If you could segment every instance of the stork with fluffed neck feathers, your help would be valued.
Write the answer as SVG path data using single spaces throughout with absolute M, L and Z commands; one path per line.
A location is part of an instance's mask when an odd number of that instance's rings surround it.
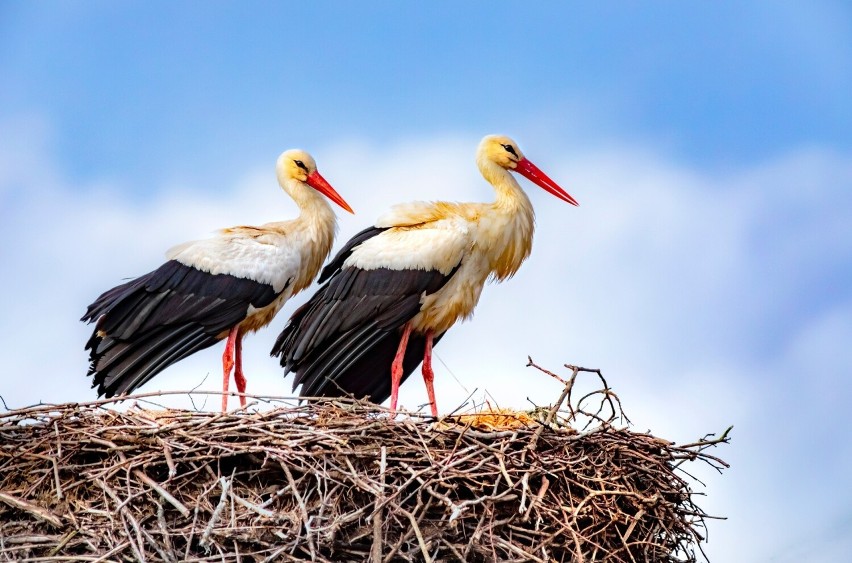
M 97 323 L 85 349 L 90 350 L 90 374 L 99 395 L 112 396 L 131 392 L 174 363 L 225 338 L 222 409 L 227 410 L 228 388 L 232 369 L 242 407 L 246 405 L 245 395 L 246 381 L 242 366 L 242 338 L 246 333 L 256 331 L 268 324 L 290 297 L 311 284 L 330 252 L 337 229 L 336 216 L 326 198 L 352 213 L 351 208 L 318 171 L 314 159 L 304 150 L 288 150 L 279 156 L 276 168 L 279 184 L 301 210 L 296 219 L 257 226 L 238 226 L 221 230 L 214 237 L 180 244 L 167 251 L 168 261 L 155 270 L 107 291 L 88 307 L 81 321 Z
M 291 317 L 272 350 L 287 373 L 295 372 L 293 388 L 301 385 L 301 397 L 330 397 L 351 395 L 380 403 L 391 396 L 391 410 L 397 407 L 399 386 L 420 363 L 433 416 L 438 415 L 433 386 L 432 349 L 454 323 L 471 316 L 487 279 L 502 281 L 514 275 L 531 252 L 535 217 L 531 202 L 511 172 L 517 172 L 565 202 L 578 206 L 574 199 L 525 157 L 513 140 L 505 136 L 490 135 L 480 141 L 476 161 L 483 176 L 495 189 L 496 199 L 491 203 L 416 202 L 395 206 L 373 226 L 352 237 L 324 269 L 318 282 L 325 284 Z

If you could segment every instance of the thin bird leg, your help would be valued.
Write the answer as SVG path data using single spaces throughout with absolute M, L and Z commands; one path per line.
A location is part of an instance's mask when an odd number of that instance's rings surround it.
M 403 373 L 403 361 L 410 333 L 412 329 L 410 323 L 406 323 L 404 327 L 397 352 L 392 365 L 392 378 L 391 401 L 390 407 L 392 411 L 396 411 L 398 400 L 398 392 Z
M 438 414 L 433 385 L 434 377 L 434 373 L 432 369 L 432 357 L 433 333 L 430 329 L 426 334 L 425 352 L 422 367 L 422 373 L 426 387 L 432 414 L 437 419 Z
M 235 350 L 234 348 L 235 364 L 234 378 L 239 393 L 241 393 L 240 398 L 241 407 L 246 408 L 246 398 L 244 394 L 246 389 L 246 379 L 243 373 L 242 364 L 242 342 L 243 334 L 241 330 L 235 340 Z
M 228 392 L 230 376 L 232 370 L 234 366 L 234 354 L 235 342 L 238 336 L 238 327 L 233 327 L 228 334 L 225 350 L 222 357 L 223 369 L 223 383 L 222 406 L 222 411 L 226 413 L 228 404 Z

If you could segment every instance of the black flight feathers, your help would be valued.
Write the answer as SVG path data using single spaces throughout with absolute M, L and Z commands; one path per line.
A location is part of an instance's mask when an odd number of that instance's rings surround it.
M 271 355 L 278 356 L 286 372 L 295 372 L 293 388 L 302 385 L 300 395 L 304 397 L 353 395 L 358 398 L 367 397 L 379 404 L 389 396 L 391 365 L 399 343 L 400 329 L 420 311 L 422 295 L 436 292 L 448 282 L 458 267 L 446 275 L 434 270 L 394 270 L 383 268 L 368 270 L 351 267 L 343 268 L 343 264 L 359 244 L 384 232 L 384 228 L 371 227 L 355 235 L 323 270 L 320 281 L 326 283 L 301 307 L 294 313 L 275 344 Z M 422 359 L 425 347 L 425 336 L 412 333 L 404 361 L 404 379 L 415 369 Z M 434 342 L 438 341 L 442 335 L 436 335 Z
M 90 305 L 81 320 L 87 322 L 98 322 L 86 346 L 90 353 L 90 375 L 94 375 L 93 386 L 98 386 L 98 395 L 108 396 L 130 392 L 173 363 L 217 342 L 220 334 L 231 329 L 245 319 L 249 305 L 260 308 L 270 304 L 279 294 L 269 285 L 228 274 L 211 274 L 172 260 L 152 272 L 116 287 L 104 293 Z
M 344 263 L 349 257 L 357 246 L 369 239 L 384 232 L 388 228 L 369 227 L 354 235 L 323 269 L 317 281 L 322 284 L 328 280 L 331 276 L 340 271 Z

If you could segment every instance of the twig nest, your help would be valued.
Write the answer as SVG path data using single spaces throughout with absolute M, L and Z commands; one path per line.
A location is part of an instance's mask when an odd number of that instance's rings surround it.
M 677 469 L 681 463 L 707 462 L 720 469 L 725 463 L 706 454 L 707 440 L 685 447 L 601 422 L 580 431 L 572 428 L 573 407 L 560 417 L 505 411 L 456 416 L 435 424 L 426 419 L 392 417 L 370 405 L 322 402 L 258 413 L 228 415 L 182 411 L 159 413 L 136 410 L 120 413 L 95 405 L 69 405 L 13 411 L 0 416 L 0 548 L 5 559 L 52 558 L 166 561 L 363 560 L 470 561 L 695 561 L 707 515 L 694 503 L 691 481 Z

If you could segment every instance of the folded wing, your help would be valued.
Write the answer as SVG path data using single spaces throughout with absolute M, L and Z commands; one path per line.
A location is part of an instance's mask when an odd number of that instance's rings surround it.
M 246 318 L 250 307 L 257 309 L 272 303 L 279 293 L 271 285 L 228 274 L 212 274 L 171 259 L 154 271 L 107 291 L 91 304 L 81 320 L 97 324 L 86 346 L 90 353 L 89 375 L 94 376 L 93 385 L 98 387 L 98 394 L 110 397 L 133 390 L 173 363 L 197 351 L 215 344 L 231 328 Z
M 441 289 L 455 274 L 471 242 L 464 222 L 449 217 L 398 226 L 371 227 L 354 236 L 328 265 L 320 277 L 324 284 L 305 305 L 296 311 L 279 337 L 271 353 L 279 357 L 286 372 L 295 372 L 294 388 L 302 384 L 301 396 L 307 397 L 352 395 L 358 398 L 367 397 L 378 404 L 390 396 L 390 369 L 399 341 L 400 329 L 420 312 L 422 298 Z M 414 334 L 411 338 L 403 364 L 406 378 L 416 367 L 424 355 L 425 337 Z

